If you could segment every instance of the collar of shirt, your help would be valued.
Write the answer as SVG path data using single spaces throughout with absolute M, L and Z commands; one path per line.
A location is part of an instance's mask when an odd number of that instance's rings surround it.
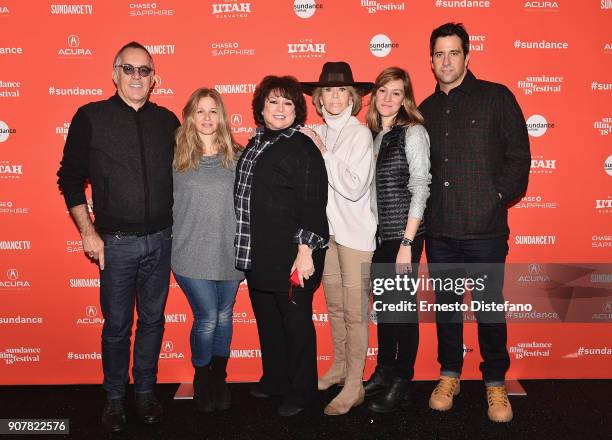
M 118 106 L 126 110 L 134 111 L 137 112 L 141 112 L 149 108 L 152 104 L 151 104 L 148 99 L 143 106 L 139 108 L 139 110 L 135 110 L 124 101 L 118 94 L 119 93 L 115 93 L 110 99 L 109 97 L 109 101 Z
M 267 129 L 263 126 L 257 127 L 254 142 L 254 147 L 259 146 L 261 142 L 264 137 L 264 133 L 268 134 L 268 133 L 272 132 L 272 136 L 265 136 L 265 143 L 272 144 L 278 141 L 278 139 L 282 136 L 289 138 L 295 133 L 299 131 L 303 125 L 295 123 L 295 124 L 287 128 L 279 130 L 273 130 Z
M 460 85 L 450 90 L 449 94 L 454 93 L 461 92 L 467 94 L 472 94 L 475 89 L 477 85 L 477 80 L 473 73 L 468 69 L 466 75 Z M 435 91 L 437 94 L 441 94 L 446 95 L 445 93 L 441 91 L 439 84 L 437 84 Z

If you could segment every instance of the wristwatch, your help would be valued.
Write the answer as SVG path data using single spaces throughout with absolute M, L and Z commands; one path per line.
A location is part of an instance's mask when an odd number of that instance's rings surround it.
M 405 237 L 404 236 L 401 242 L 401 245 L 404 246 L 412 246 L 413 242 L 413 240 L 409 238 Z

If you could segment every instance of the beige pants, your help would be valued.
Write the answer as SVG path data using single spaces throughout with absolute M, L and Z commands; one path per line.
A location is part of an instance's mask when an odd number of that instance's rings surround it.
M 345 382 L 345 388 L 348 384 L 362 386 L 362 378 L 368 344 L 368 293 L 363 287 L 362 263 L 371 263 L 373 252 L 356 250 L 337 244 L 332 235 L 326 255 L 323 276 L 323 285 L 328 309 L 333 341 L 334 359 L 332 367 L 324 377 L 333 383 Z

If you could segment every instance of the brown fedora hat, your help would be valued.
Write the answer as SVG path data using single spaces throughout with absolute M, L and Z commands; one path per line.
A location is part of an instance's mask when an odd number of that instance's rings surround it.
M 326 62 L 323 66 L 318 82 L 300 82 L 302 89 L 305 94 L 311 95 L 316 87 L 326 87 L 353 86 L 361 96 L 370 92 L 374 85 L 372 82 L 358 82 L 354 81 L 352 71 L 350 65 L 342 61 L 338 62 Z

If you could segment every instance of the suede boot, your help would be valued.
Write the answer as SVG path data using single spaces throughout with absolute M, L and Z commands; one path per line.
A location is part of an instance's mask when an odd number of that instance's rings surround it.
M 226 382 L 227 373 L 226 370 L 228 361 L 228 357 L 213 356 L 210 366 L 211 376 L 211 387 L 214 403 L 214 408 L 217 410 L 226 410 L 230 408 L 231 404 L 231 394 Z

